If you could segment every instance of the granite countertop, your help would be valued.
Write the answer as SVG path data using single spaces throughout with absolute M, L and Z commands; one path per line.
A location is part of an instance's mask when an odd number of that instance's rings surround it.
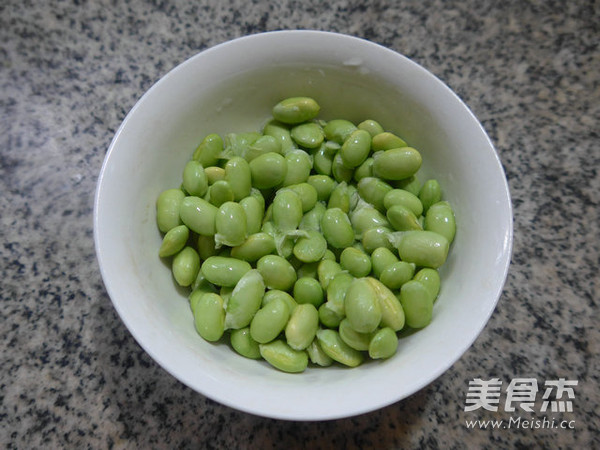
M 230 0 L 221 2 L 72 0 L 39 2 L 7 0 L 0 7 L 0 275 L 1 321 L 0 442 L 4 448 L 408 448 L 599 448 L 599 338 L 598 323 L 600 161 L 599 142 L 600 96 L 600 10 L 597 2 L 416 0 L 397 2 L 343 0 L 271 2 Z M 317 28 L 364 37 L 405 54 L 437 75 L 459 94 L 479 118 L 495 144 L 508 179 L 513 200 L 515 233 L 512 263 L 498 307 L 476 342 L 453 367 L 417 394 L 383 409 L 356 417 L 321 423 L 286 422 L 256 417 L 227 408 L 188 389 L 156 364 L 136 343 L 115 312 L 103 285 L 94 252 L 92 218 L 95 184 L 110 141 L 123 118 L 145 90 L 175 66 L 201 50 L 236 37 L 269 29 Z M 502 380 L 504 389 L 518 378 L 538 381 L 538 403 L 550 380 L 567 380 L 560 403 L 573 411 L 536 413 L 508 409 L 465 411 L 470 380 Z M 518 419 L 538 418 L 541 423 L 497 429 L 467 426 L 467 420 Z M 559 428 L 549 428 L 543 417 Z

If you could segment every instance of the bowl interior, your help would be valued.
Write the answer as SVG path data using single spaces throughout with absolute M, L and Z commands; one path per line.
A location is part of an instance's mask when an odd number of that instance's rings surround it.
M 506 277 L 512 243 L 512 214 L 506 179 L 491 142 L 468 108 L 437 78 L 403 56 L 372 43 L 345 35 L 308 31 L 291 31 L 260 34 L 231 41 L 200 53 L 171 71 L 145 94 L 128 115 L 111 144 L 98 183 L 95 208 L 95 236 L 97 252 L 105 285 L 118 313 L 137 341 L 162 367 L 191 388 L 219 402 L 250 413 L 282 419 L 313 420 L 347 417 L 376 409 L 413 394 L 449 368 L 474 341 L 494 309 Z M 286 97 L 298 95 L 314 96 L 322 107 L 320 118 L 345 118 L 358 122 L 371 117 L 421 151 L 424 163 L 418 178 L 436 177 L 455 210 L 458 230 L 447 262 L 442 269 L 442 290 L 434 308 L 434 319 L 428 327 L 401 340 L 397 355 L 388 361 L 370 362 L 352 370 L 338 367 L 308 369 L 304 374 L 281 373 L 261 362 L 248 360 L 234 353 L 226 344 L 209 344 L 196 334 L 185 292 L 176 288 L 168 265 L 156 256 L 162 239 L 155 224 L 155 201 L 161 190 L 180 186 L 183 167 L 205 134 L 260 130 L 275 103 Z

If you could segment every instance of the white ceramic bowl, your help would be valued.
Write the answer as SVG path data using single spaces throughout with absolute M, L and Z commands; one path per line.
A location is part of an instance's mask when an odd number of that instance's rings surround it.
M 413 394 L 441 375 L 469 348 L 487 322 L 498 301 L 508 269 L 512 245 L 512 210 L 506 179 L 493 145 L 475 117 L 454 93 L 430 72 L 399 54 L 368 41 L 344 35 L 312 31 L 283 31 L 246 36 L 205 50 L 169 72 L 144 95 L 127 116 L 111 144 L 98 180 L 94 214 L 95 245 L 105 286 L 120 317 L 140 345 L 167 371 L 197 392 L 236 409 L 263 416 L 294 420 L 320 420 L 347 417 L 381 408 Z M 302 374 L 281 373 L 264 363 L 240 357 L 225 344 L 208 344 L 197 335 L 185 293 L 175 288 L 169 267 L 156 256 L 161 240 L 155 221 L 155 201 L 161 190 L 179 186 L 183 167 L 205 134 L 260 130 L 273 105 L 285 97 L 300 95 L 312 96 L 321 104 L 321 118 L 374 119 L 421 151 L 424 161 L 419 178 L 435 177 L 441 182 L 445 197 L 453 204 L 459 228 L 448 260 L 441 270 L 442 290 L 434 308 L 432 324 L 401 341 L 396 355 L 389 360 L 370 362 L 352 370 L 340 367 L 310 368 Z

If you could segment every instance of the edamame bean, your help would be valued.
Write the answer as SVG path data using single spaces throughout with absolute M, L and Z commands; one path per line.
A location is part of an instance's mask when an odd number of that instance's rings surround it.
M 311 185 L 305 182 L 301 183 L 295 184 L 286 187 L 294 192 L 300 197 L 302 205 L 302 212 L 305 213 L 311 210 L 316 204 L 318 200 L 318 194 L 315 188 Z
M 304 150 L 290 150 L 285 156 L 287 167 L 286 175 L 282 183 L 282 186 L 288 186 L 306 182 L 310 174 L 312 167 L 312 161 L 309 155 Z
M 274 253 L 276 249 L 274 237 L 267 233 L 259 232 L 248 236 L 248 237 L 241 245 L 233 247 L 231 250 L 231 257 L 234 258 L 250 262 L 258 261 L 263 256 Z
M 296 258 L 305 263 L 320 261 L 327 249 L 327 242 L 323 236 L 318 231 L 312 230 L 306 230 L 307 236 L 305 237 L 300 237 L 294 246 L 293 253 Z
M 298 125 L 291 128 L 290 133 L 293 140 L 302 147 L 310 149 L 318 148 L 323 143 L 324 137 L 323 129 L 317 123 L 309 122 Z
M 421 187 L 421 183 L 417 176 L 413 174 L 413 176 L 406 178 L 407 179 L 392 181 L 391 183 L 394 188 L 405 190 L 417 196 L 419 194 Z
M 218 286 L 235 286 L 245 274 L 251 270 L 251 266 L 248 262 L 230 257 L 218 256 L 212 256 L 205 260 L 200 268 L 208 281 Z
M 294 309 L 288 322 L 285 328 L 285 335 L 288 345 L 295 350 L 304 350 L 313 342 L 319 327 L 319 317 L 318 312 L 314 305 L 309 302 L 304 304 L 300 304 Z
M 196 251 L 191 247 L 187 246 L 174 256 L 172 263 L 172 272 L 177 284 L 183 287 L 187 287 L 191 285 L 197 277 L 200 266 L 200 259 Z
M 381 308 L 374 290 L 370 282 L 365 278 L 356 278 L 349 286 L 345 296 L 344 303 L 345 314 L 348 319 L 350 324 L 355 331 L 363 333 L 368 333 L 372 332 L 379 326 L 382 316 Z
M 180 217 L 180 207 L 185 197 L 185 193 L 179 189 L 169 189 L 164 191 L 158 196 L 156 204 L 156 210 L 157 224 L 160 231 L 164 233 L 182 224 L 182 221 Z
M 320 260 L 316 262 L 302 264 L 301 266 L 297 268 L 297 277 L 300 278 L 305 277 L 309 277 L 317 280 L 317 271 Z
M 379 278 L 382 272 L 389 266 L 399 261 L 397 257 L 389 248 L 385 247 L 379 247 L 374 250 L 371 255 L 372 268 L 374 273 L 375 277 Z
M 270 290 L 266 291 L 263 297 L 262 304 L 263 307 L 272 301 L 276 299 L 282 300 L 287 304 L 289 311 L 293 312 L 298 305 L 292 296 L 287 292 L 275 289 Z
M 364 178 L 373 176 L 373 165 L 374 159 L 371 157 L 369 157 L 359 166 L 355 169 L 353 177 L 355 181 L 359 181 Z
M 225 327 L 225 311 L 223 307 L 223 299 L 218 294 L 212 293 L 207 293 L 199 299 L 195 308 L 194 315 L 195 328 L 202 338 L 210 342 L 218 341 L 223 335 Z
M 385 196 L 383 200 L 384 208 L 388 209 L 396 205 L 400 205 L 405 207 L 411 211 L 417 217 L 421 216 L 423 210 L 423 206 L 419 198 L 414 194 L 408 191 L 401 189 L 393 189 L 385 194 Z
M 197 241 L 197 249 L 201 260 L 205 260 L 212 256 L 217 255 L 218 251 L 217 252 L 215 241 L 213 236 L 209 236 L 199 235 Z
M 304 351 L 293 349 L 281 339 L 278 339 L 266 344 L 259 344 L 260 354 L 270 365 L 284 372 L 295 373 L 303 372 L 306 368 L 308 364 L 308 354 Z
M 425 216 L 424 223 L 424 229 L 430 231 L 436 232 L 446 237 L 449 243 L 452 243 L 456 232 L 456 225 L 453 211 L 448 202 L 437 202 L 429 207 Z
M 375 177 L 363 177 L 358 183 L 357 189 L 361 198 L 372 205 L 381 212 L 385 211 L 384 200 L 387 193 L 394 189 L 387 183 Z
M 374 228 L 385 228 L 389 227 L 389 223 L 385 216 L 371 205 L 363 201 L 359 201 L 359 204 L 350 215 L 352 227 L 355 233 L 360 236 L 369 229 Z
M 424 183 L 419 192 L 418 196 L 421 201 L 423 205 L 423 210 L 425 214 L 431 205 L 441 201 L 442 196 L 441 189 L 440 185 L 438 181 L 434 179 L 429 179 Z
M 313 159 L 313 168 L 317 174 L 325 175 L 329 176 L 332 172 L 333 159 L 335 155 L 335 152 L 331 152 L 326 145 L 322 145 L 314 154 Z
M 323 289 L 327 290 L 330 283 L 333 279 L 338 273 L 342 272 L 341 266 L 335 260 L 325 259 L 319 262 L 317 270 L 318 279 Z
M 399 261 L 389 265 L 383 270 L 378 278 L 384 285 L 393 290 L 398 289 L 405 283 L 413 278 L 415 268 L 414 264 L 403 261 Z
M 250 326 L 250 332 L 253 339 L 260 344 L 268 343 L 275 339 L 284 329 L 290 316 L 290 311 L 285 301 L 277 298 L 260 308 L 253 317 Z
M 369 356 L 373 359 L 384 359 L 389 358 L 396 353 L 398 346 L 398 338 L 395 332 L 391 328 L 385 327 L 378 331 L 373 337 L 370 342 L 368 349 Z
M 184 225 L 180 225 L 169 230 L 164 237 L 159 252 L 159 257 L 163 258 L 175 255 L 176 254 L 185 247 L 189 237 L 189 229 Z
M 371 149 L 371 136 L 366 130 L 354 130 L 344 142 L 339 152 L 339 153 L 344 165 L 352 168 L 360 166 L 367 158 Z
M 227 202 L 232 202 L 234 199 L 234 193 L 232 188 L 228 181 L 224 180 L 219 180 L 214 183 L 209 187 L 208 194 L 208 199 L 210 203 L 218 208 L 223 204 Z
M 336 185 L 336 182 L 330 177 L 326 175 L 312 175 L 307 179 L 307 183 L 311 185 L 316 189 L 318 196 L 318 201 L 327 201 Z
M 421 166 L 422 158 L 419 152 L 415 149 L 411 147 L 404 147 L 402 148 L 396 148 L 379 152 L 374 154 L 373 172 L 374 176 L 388 180 L 401 180 L 409 177 L 415 174 Z
M 361 364 L 364 360 L 363 354 L 347 345 L 341 338 L 338 332 L 330 329 L 322 329 L 317 332 L 317 338 L 322 350 L 331 358 L 335 361 L 350 367 L 355 367 Z
M 208 188 L 208 182 L 204 168 L 198 161 L 192 160 L 185 165 L 183 173 L 183 186 L 185 190 L 189 195 L 201 197 L 204 196 Z
M 235 286 L 227 303 L 225 321 L 225 329 L 237 329 L 246 327 L 251 323 L 252 319 L 259 309 L 260 309 L 265 290 L 265 284 L 259 272 L 255 269 L 251 269 L 241 276 Z
M 384 132 L 384 130 L 382 126 L 376 121 L 371 119 L 368 119 L 358 124 L 358 129 L 359 129 L 367 131 L 371 136 L 372 137 Z
M 436 302 L 440 289 L 441 281 L 440 276 L 437 270 L 429 268 L 424 268 L 415 273 L 414 280 L 422 283 L 428 291 L 433 302 Z
M 198 197 L 188 196 L 181 201 L 179 213 L 182 221 L 189 229 L 201 235 L 212 236 L 216 233 L 216 225 L 215 225 L 218 208 L 206 201 Z
M 319 315 L 319 319 L 322 325 L 328 328 L 338 328 L 341 322 L 345 316 L 341 314 L 333 307 L 331 302 L 327 301 L 320 306 L 318 310 Z
M 277 229 L 283 232 L 297 229 L 303 216 L 301 199 L 293 190 L 283 189 L 278 191 L 273 201 L 273 221 Z
M 264 280 L 266 286 L 270 289 L 277 289 L 286 291 L 292 288 L 297 279 L 297 275 L 295 270 L 288 260 L 278 255 L 266 255 L 259 259 L 257 263 L 257 268 Z
M 241 329 L 231 330 L 230 335 L 230 341 L 231 345 L 236 352 L 245 357 L 251 359 L 258 359 L 261 357 L 258 343 L 251 338 L 249 326 Z
M 315 118 L 318 114 L 320 110 L 320 107 L 314 99 L 307 97 L 291 97 L 281 101 L 273 107 L 272 114 L 276 121 L 288 124 L 297 124 L 308 121 Z
M 234 195 L 234 200 L 238 202 L 244 198 L 249 196 L 252 188 L 250 167 L 247 161 L 241 157 L 233 157 L 228 160 L 225 166 L 225 179 L 230 185 Z
M 321 229 L 323 234 L 330 246 L 337 248 L 344 248 L 350 246 L 354 241 L 354 232 L 349 218 L 341 209 L 337 208 L 326 209 L 321 220 Z
M 437 233 L 430 231 L 409 231 L 405 232 L 393 233 L 390 238 L 393 240 L 401 260 L 413 263 L 418 266 L 434 268 L 439 268 L 446 260 L 448 254 L 449 246 L 448 240 L 443 236 Z
M 384 247 L 389 249 L 393 249 L 393 247 L 389 240 L 389 234 L 393 231 L 386 227 L 373 227 L 375 228 L 370 228 L 363 232 L 361 241 L 364 248 L 367 253 L 372 253 L 376 248 Z
M 317 202 L 313 208 L 309 211 L 304 214 L 298 228 L 302 230 L 308 231 L 312 230 L 316 231 L 320 231 L 321 227 L 320 223 L 324 213 L 327 209 L 323 203 Z
M 419 220 L 411 210 L 399 204 L 390 207 L 387 211 L 386 216 L 389 222 L 396 231 L 422 230 Z
M 317 308 L 324 302 L 324 293 L 319 281 L 313 278 L 305 277 L 301 278 L 298 278 L 294 285 L 293 294 L 295 301 L 299 304 L 312 304 Z
M 306 349 L 311 362 L 322 367 L 327 367 L 333 364 L 333 360 L 323 351 L 318 342 L 318 339 L 314 338 L 312 342 Z
M 245 214 L 246 222 L 246 230 L 249 235 L 257 233 L 260 231 L 264 214 L 264 200 L 262 204 L 257 196 L 252 196 L 250 195 L 240 201 L 239 204 L 242 208 Z
M 383 132 L 373 136 L 372 144 L 372 150 L 375 152 L 406 147 L 407 146 L 406 142 L 396 135 L 390 132 Z
M 349 320 L 345 318 L 339 323 L 339 333 L 340 337 L 347 345 L 356 350 L 361 351 L 365 351 L 369 349 L 369 345 L 372 337 L 372 333 L 360 333 L 354 330 L 350 324 Z
M 345 315 L 345 299 L 348 289 L 355 279 L 354 277 L 347 272 L 343 271 L 333 276 L 326 289 L 327 297 L 327 304 L 329 304 L 332 310 L 342 317 Z
M 243 207 L 238 203 L 229 201 L 222 204 L 217 213 L 215 221 L 216 230 L 215 239 L 216 246 L 226 245 L 232 247 L 242 245 L 245 241 L 247 236 L 246 229 L 246 216 Z
M 347 213 L 350 211 L 350 193 L 347 182 L 340 182 L 334 189 L 331 193 L 327 206 L 329 209 L 334 208 L 338 208 Z
M 223 168 L 216 166 L 210 166 L 212 167 L 208 167 L 204 168 L 207 179 L 209 186 L 213 184 L 217 181 L 225 180 L 225 171 Z
M 217 165 L 218 159 L 223 150 L 223 139 L 217 134 L 208 134 L 196 149 L 193 155 L 192 159 L 199 162 L 204 167 L 208 167 Z
M 354 169 L 346 166 L 343 161 L 343 160 L 339 151 L 335 156 L 332 163 L 332 174 L 334 179 L 339 183 L 344 182 L 342 181 L 349 182 L 352 180 L 354 173 Z
M 287 164 L 286 160 L 281 154 L 272 152 L 257 157 L 249 163 L 251 171 L 252 185 L 259 189 L 268 189 L 280 185 L 285 179 L 287 172 Z
M 340 264 L 342 269 L 347 270 L 353 276 L 358 278 L 367 276 L 371 272 L 372 266 L 370 257 L 362 251 L 353 247 L 347 247 L 342 252 L 340 256 Z
M 406 324 L 412 328 L 423 328 L 431 322 L 432 317 L 433 301 L 427 289 L 423 284 L 418 281 L 412 280 L 403 285 L 400 291 L 399 298 L 406 317 Z
M 201 297 L 208 293 L 216 293 L 214 288 L 203 276 L 200 271 L 199 274 L 192 286 L 192 291 L 188 298 L 189 302 L 193 315 L 195 315 L 196 306 Z
M 237 157 L 244 157 L 248 151 L 250 146 L 260 138 L 261 134 L 254 132 L 245 132 L 241 133 L 230 133 L 226 135 L 224 148 L 223 152 L 223 156 L 228 158 Z
M 371 285 L 376 295 L 377 300 L 381 309 L 381 321 L 380 325 L 384 327 L 389 327 L 395 331 L 401 330 L 405 324 L 405 315 L 401 304 L 399 300 L 390 289 L 389 289 L 378 280 L 372 277 L 368 277 L 367 280 Z
M 330 141 L 333 141 L 341 145 L 345 142 L 345 141 L 357 128 L 353 123 L 347 120 L 343 119 L 335 119 L 330 121 L 325 125 L 323 129 L 325 134 L 325 138 Z
M 259 138 L 251 145 L 249 146 L 245 155 L 245 160 L 249 162 L 257 157 L 270 152 L 278 153 L 282 153 L 281 146 L 281 142 L 277 140 L 274 136 L 264 135 Z
M 288 126 L 280 122 L 272 120 L 266 124 L 263 130 L 263 134 L 267 136 L 271 136 L 275 138 L 280 145 L 279 149 L 273 149 L 274 152 L 279 153 L 285 154 L 289 151 L 295 148 Z

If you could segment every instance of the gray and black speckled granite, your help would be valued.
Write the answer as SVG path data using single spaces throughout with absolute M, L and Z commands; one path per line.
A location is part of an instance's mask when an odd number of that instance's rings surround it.
M 600 4 L 595 1 L 464 1 L 420 0 L 396 2 L 343 0 L 262 2 L 226 1 L 6 1 L 0 5 L 0 281 L 1 315 L 0 443 L 6 448 L 271 448 L 276 447 L 305 448 L 599 448 L 599 337 L 598 324 L 600 161 L 599 141 L 600 99 Z M 122 119 L 144 91 L 174 66 L 206 47 L 243 35 L 271 29 L 310 28 L 348 33 L 369 39 L 405 54 L 436 74 L 460 95 L 480 119 L 494 141 L 507 174 L 514 204 L 515 232 L 513 263 L 497 310 L 471 349 L 445 374 L 412 397 L 381 410 L 350 419 L 319 423 L 284 422 L 255 417 L 223 407 L 181 385 L 143 352 L 120 321 L 104 289 L 95 258 L 92 235 L 92 213 L 95 184 L 107 148 Z M 535 378 L 540 382 L 561 377 L 578 380 L 572 413 L 556 413 L 556 420 L 572 419 L 576 429 L 467 429 L 464 420 L 512 417 L 507 411 L 464 413 L 468 382 L 477 377 L 510 380 L 517 377 Z

